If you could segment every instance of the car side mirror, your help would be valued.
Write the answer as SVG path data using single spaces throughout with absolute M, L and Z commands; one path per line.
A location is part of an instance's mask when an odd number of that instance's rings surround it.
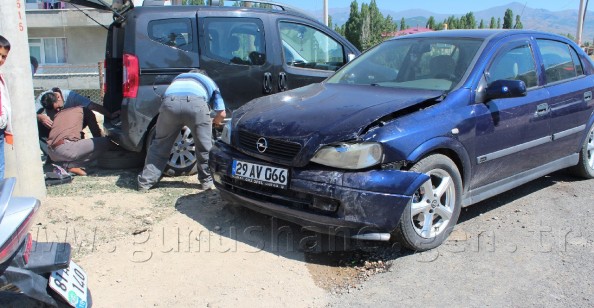
M 496 80 L 489 85 L 486 90 L 486 95 L 488 100 L 492 99 L 505 98 L 509 98 L 526 96 L 527 92 L 526 88 L 526 84 L 521 80 Z

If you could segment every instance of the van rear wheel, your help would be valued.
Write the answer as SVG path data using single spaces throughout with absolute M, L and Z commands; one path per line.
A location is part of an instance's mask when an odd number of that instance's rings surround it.
M 184 126 L 176 139 L 171 151 L 167 164 L 163 173 L 163 175 L 172 177 L 177 176 L 193 175 L 197 173 L 197 160 L 194 140 L 190 129 Z M 150 131 L 147 140 L 146 147 L 147 150 L 155 137 L 155 126 Z

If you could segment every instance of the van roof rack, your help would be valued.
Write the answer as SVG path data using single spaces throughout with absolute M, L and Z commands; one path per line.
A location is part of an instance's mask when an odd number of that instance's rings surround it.
M 273 9 L 297 13 L 307 16 L 311 18 L 309 14 L 299 9 L 285 4 L 274 2 L 269 1 L 253 0 L 227 0 L 224 5 L 220 5 L 224 3 L 219 0 L 206 0 L 206 5 L 211 6 L 230 6 L 226 3 L 230 2 L 243 4 L 242 7 L 252 7 L 247 5 L 253 4 L 262 5 L 267 5 Z M 182 2 L 179 0 L 144 0 L 142 6 L 154 6 L 175 5 Z M 257 8 L 263 8 L 262 6 Z

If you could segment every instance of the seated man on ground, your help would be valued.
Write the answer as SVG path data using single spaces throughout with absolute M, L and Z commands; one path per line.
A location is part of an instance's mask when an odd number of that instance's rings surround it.
M 103 106 L 93 102 L 90 99 L 70 90 L 55 87 L 50 90 L 44 92 L 39 95 L 35 102 L 38 124 L 39 141 L 41 150 L 45 156 L 47 156 L 48 150 L 48 144 L 47 140 L 49 136 L 50 129 L 51 129 L 56 111 L 44 109 L 40 99 L 47 93 L 55 93 L 57 100 L 62 101 L 63 108 L 67 108 L 80 106 L 93 111 L 99 112 L 107 118 L 111 118 L 117 116 L 117 113 L 111 113 L 104 108 Z M 83 123 L 83 128 L 87 126 L 87 123 Z
M 85 176 L 84 166 L 97 158 L 112 147 L 115 146 L 108 137 L 102 137 L 102 132 L 94 114 L 89 108 L 77 107 L 64 108 L 64 101 L 59 98 L 54 92 L 45 93 L 41 98 L 41 103 L 48 113 L 53 114 L 53 122 L 47 140 L 49 157 L 55 162 L 60 162 L 67 171 L 76 175 Z M 87 124 L 94 138 L 84 139 L 82 134 L 83 126 L 83 122 Z

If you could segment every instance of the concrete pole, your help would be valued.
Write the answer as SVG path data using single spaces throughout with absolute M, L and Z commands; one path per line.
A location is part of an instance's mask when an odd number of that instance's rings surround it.
M 328 25 L 329 20 L 328 15 L 328 0 L 324 0 L 323 7 L 324 23 L 327 27 Z
M 11 101 L 12 117 L 11 121 L 14 138 L 14 145 L 5 144 L 5 177 L 16 177 L 17 181 L 14 194 L 18 196 L 29 196 L 44 200 L 46 194 L 46 190 L 38 140 L 37 122 L 35 113 L 33 87 L 25 10 L 25 0 L 0 0 L 0 33 L 11 43 L 11 49 L 5 63 L 0 69 L 4 75 L 7 82 Z
M 585 0 L 580 0 L 580 5 L 578 15 L 578 21 L 576 39 L 577 43 L 581 48 L 582 42 L 583 22 L 584 21 L 585 11 Z

